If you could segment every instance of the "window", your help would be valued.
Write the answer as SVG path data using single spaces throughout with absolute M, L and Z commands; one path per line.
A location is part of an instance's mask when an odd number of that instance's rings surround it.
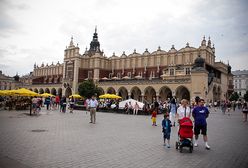
M 170 69 L 169 72 L 170 72 L 170 76 L 174 76 L 174 69 Z
M 131 78 L 131 72 L 129 72 L 128 71 L 127 76 Z
M 117 78 L 121 79 L 119 78 L 121 78 L 121 73 L 117 73 Z
M 155 73 L 156 72 L 152 71 L 151 70 L 149 79 L 155 78 Z
M 88 71 L 88 79 L 92 79 L 93 78 L 93 74 L 92 71 Z
M 185 68 L 185 73 L 186 75 L 190 75 L 191 73 L 190 68 Z
M 109 79 L 113 78 L 112 77 L 112 73 L 109 73 Z

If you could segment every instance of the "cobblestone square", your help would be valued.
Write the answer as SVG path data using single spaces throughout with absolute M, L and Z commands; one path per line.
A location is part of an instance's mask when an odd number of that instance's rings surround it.
M 208 128 L 209 144 L 212 150 L 205 150 L 202 136 L 199 140 L 199 146 L 194 149 L 193 153 L 189 153 L 187 148 L 181 153 L 175 149 L 175 142 L 177 139 L 176 127 L 172 127 L 171 144 L 172 148 L 166 148 L 163 144 L 161 124 L 163 116 L 159 115 L 157 119 L 158 127 L 152 126 L 150 116 L 137 115 L 139 116 L 110 113 L 97 112 L 97 120 L 96 124 L 89 124 L 90 115 L 84 111 L 76 111 L 72 114 L 68 113 L 63 114 L 57 110 L 48 112 L 44 108 L 39 116 L 28 116 L 29 111 L 0 111 L 0 168 L 10 167 L 25 168 L 67 168 L 71 167 L 75 168 L 79 167 L 106 168 L 112 167 L 123 168 L 162 168 L 166 167 L 203 168 L 207 167 L 212 168 L 244 168 L 248 167 L 248 124 L 242 122 L 242 114 L 240 111 L 232 112 L 231 116 L 224 115 L 219 111 L 216 112 L 212 111 L 208 119 Z

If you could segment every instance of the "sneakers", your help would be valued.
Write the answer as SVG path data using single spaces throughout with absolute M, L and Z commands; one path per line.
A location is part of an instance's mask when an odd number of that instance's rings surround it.
M 167 148 L 170 148 L 170 145 L 167 145 Z
M 198 147 L 198 144 L 196 143 L 194 143 L 194 147 Z
M 205 146 L 207 150 L 210 150 L 210 146 L 206 144 Z

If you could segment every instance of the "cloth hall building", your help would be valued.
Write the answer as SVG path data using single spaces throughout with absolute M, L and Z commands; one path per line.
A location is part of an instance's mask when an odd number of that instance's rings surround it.
M 229 96 L 233 89 L 232 80 L 231 67 L 223 62 L 216 62 L 215 48 L 210 39 L 206 40 L 204 36 L 198 48 L 192 47 L 187 43 L 185 47 L 178 50 L 172 45 L 171 49 L 167 51 L 161 49 L 160 47 L 155 51 L 149 52 L 147 48 L 143 53 L 139 53 L 135 50 L 130 54 L 123 53 L 118 56 L 114 54 L 108 58 L 100 48 L 100 43 L 98 40 L 98 34 L 96 28 L 89 49 L 86 49 L 81 55 L 79 45 L 75 45 L 72 37 L 68 47 L 64 51 L 64 62 L 55 64 L 48 65 L 41 64 L 40 66 L 35 64 L 31 77 L 32 81 L 28 88 L 39 93 L 47 92 L 49 93 L 68 96 L 78 92 L 78 86 L 82 81 L 93 79 L 101 90 L 101 93 L 111 93 L 119 95 L 124 99 L 131 98 L 141 101 L 153 102 L 155 99 L 165 100 L 174 96 L 179 100 L 185 98 L 189 100 L 197 96 L 204 98 L 210 101 L 225 99 Z

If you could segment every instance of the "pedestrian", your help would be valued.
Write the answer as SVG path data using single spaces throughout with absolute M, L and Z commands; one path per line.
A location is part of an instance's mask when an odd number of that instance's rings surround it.
M 226 111 L 227 106 L 226 101 L 223 100 L 220 105 L 221 106 L 221 110 L 223 114 L 224 116 Z
M 136 102 L 133 108 L 133 114 L 136 115 L 138 114 L 139 106 L 137 102 Z
M 58 94 L 55 98 L 56 106 L 56 108 L 58 108 L 60 104 L 60 98 Z
M 231 110 L 231 106 L 232 106 L 230 101 L 227 101 L 226 108 L 227 106 L 227 111 L 226 109 L 228 116 L 230 116 Z
M 64 114 L 66 111 L 66 107 L 67 103 L 66 98 L 64 95 L 61 100 L 61 110 Z
M 89 102 L 89 106 L 88 104 L 90 111 L 90 123 L 91 123 L 95 124 L 96 120 L 96 109 L 98 105 L 98 101 L 96 99 L 95 95 L 93 95 Z
M 166 139 L 167 141 L 167 148 L 170 148 L 170 139 L 171 129 L 172 125 L 170 120 L 169 119 L 169 115 L 167 112 L 164 116 L 164 119 L 162 121 L 162 129 L 164 142 L 164 146 L 166 146 Z
M 176 101 L 175 98 L 172 98 L 170 101 L 170 109 L 169 107 L 170 111 L 170 115 L 169 113 L 170 117 L 170 121 L 171 121 L 173 126 L 175 126 L 175 117 L 177 109 L 176 105 Z
M 198 106 L 195 107 L 192 112 L 192 115 L 194 119 L 194 128 L 195 138 L 195 142 L 194 146 L 197 147 L 198 145 L 198 139 L 200 132 L 203 136 L 203 141 L 204 139 L 206 149 L 210 150 L 210 146 L 208 145 L 207 128 L 207 124 L 206 119 L 208 118 L 209 114 L 209 110 L 205 107 L 204 106 L 204 99 L 200 99 L 198 103 Z
M 37 112 L 37 104 L 38 100 L 36 96 L 32 98 L 32 108 L 33 114 L 36 114 Z
M 75 100 L 72 95 L 70 99 L 69 98 L 70 109 L 70 113 L 73 113 L 74 108 Z
M 133 108 L 131 102 L 131 100 L 128 105 L 128 110 L 127 114 L 129 114 L 130 112 L 130 115 L 133 111 Z
M 50 110 L 50 106 L 51 100 L 50 96 L 49 96 L 45 98 L 45 100 L 44 104 L 46 104 L 47 110 Z
M 190 108 L 188 105 L 188 100 L 184 99 L 181 100 L 181 105 L 178 107 L 176 115 L 176 118 L 179 120 L 185 117 L 189 117 L 189 118 L 191 117 L 191 113 Z
M 244 118 L 243 122 L 247 122 L 247 118 L 248 110 L 247 102 L 244 102 L 242 107 L 243 117 Z
M 128 113 L 128 103 L 126 101 L 124 108 L 124 109 L 127 115 Z
M 152 126 L 158 126 L 156 124 L 156 120 L 157 112 L 158 108 L 153 108 L 151 119 L 152 119 Z

